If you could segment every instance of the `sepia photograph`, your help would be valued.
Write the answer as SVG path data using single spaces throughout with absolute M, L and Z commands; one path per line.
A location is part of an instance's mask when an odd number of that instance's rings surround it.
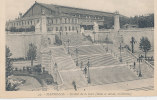
M 143 91 L 147 92 L 151 92 L 155 91 L 154 77 L 155 75 L 154 65 L 155 60 L 154 33 L 154 0 L 5 0 L 5 65 L 4 69 L 5 76 L 4 83 L 5 90 L 14 92 L 21 91 L 27 92 L 32 91 L 57 91 L 55 92 L 64 91 L 84 92 L 95 91 L 125 91 L 130 93 Z

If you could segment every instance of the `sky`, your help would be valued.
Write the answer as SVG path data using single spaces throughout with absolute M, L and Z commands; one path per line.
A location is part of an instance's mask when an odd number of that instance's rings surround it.
M 6 2 L 5 6 L 6 18 L 7 20 L 17 18 L 19 13 L 20 12 L 24 14 L 35 2 L 36 1 L 40 3 L 49 3 L 66 6 L 81 8 L 89 9 L 94 10 L 109 12 L 112 12 L 119 11 L 119 13 L 125 16 L 129 16 L 127 17 L 138 15 L 144 15 L 149 14 L 154 12 L 154 4 L 153 0 L 5 0 Z

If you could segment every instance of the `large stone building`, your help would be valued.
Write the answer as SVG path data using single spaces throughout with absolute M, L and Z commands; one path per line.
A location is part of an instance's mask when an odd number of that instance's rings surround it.
M 51 4 L 46 4 L 35 2 L 22 16 L 22 13 L 19 14 L 19 17 L 14 20 L 11 20 L 6 23 L 6 29 L 9 31 L 15 31 L 13 30 L 20 31 L 32 31 L 36 30 L 34 29 L 41 20 L 41 16 L 44 14 L 46 16 L 47 22 L 46 20 L 47 27 L 47 31 L 51 32 L 55 32 L 55 33 L 60 31 L 65 32 L 73 32 L 80 31 L 80 27 L 81 29 L 82 27 L 86 30 L 92 30 L 93 28 L 94 22 L 96 22 L 101 30 L 102 27 L 103 29 L 112 27 L 114 23 L 114 17 L 115 13 L 111 13 L 99 11 L 90 10 L 77 8 L 71 7 L 62 6 Z M 119 27 L 118 25 L 117 27 Z
M 36 44 L 37 48 L 38 56 L 40 59 L 41 46 L 43 38 L 44 37 L 45 37 L 45 40 L 49 41 L 50 45 L 55 43 L 55 35 L 61 33 L 70 33 L 79 32 L 83 29 L 84 30 L 90 30 L 90 32 L 85 32 L 88 33 L 93 32 L 93 31 L 101 29 L 111 28 L 111 27 L 117 30 L 119 30 L 119 14 L 117 13 L 111 13 L 99 11 L 90 10 L 77 8 L 61 6 L 52 4 L 46 4 L 35 2 L 24 14 L 20 13 L 18 18 L 14 19 L 16 20 L 11 20 L 7 21 L 6 26 L 7 33 L 8 33 L 6 37 L 6 44 L 10 49 L 13 54 L 12 57 L 15 58 L 21 58 L 19 57 L 25 58 L 27 57 L 27 53 L 29 46 L 30 43 Z M 43 36 L 45 34 L 47 34 L 47 36 Z M 95 37 L 98 37 L 97 33 Z M 92 34 L 91 37 L 93 37 Z M 102 36 L 102 37 L 106 38 L 103 36 Z

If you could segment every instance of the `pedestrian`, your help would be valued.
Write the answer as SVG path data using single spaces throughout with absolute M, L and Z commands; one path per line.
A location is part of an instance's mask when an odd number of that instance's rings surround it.
M 86 77 L 87 72 L 87 68 L 85 66 L 84 70 L 85 76 Z
M 134 61 L 134 68 L 135 70 L 136 63 Z
M 75 91 L 77 91 L 77 89 L 75 81 L 73 81 L 72 84 L 74 87 Z
M 80 67 L 82 71 L 83 64 L 82 60 L 81 63 Z

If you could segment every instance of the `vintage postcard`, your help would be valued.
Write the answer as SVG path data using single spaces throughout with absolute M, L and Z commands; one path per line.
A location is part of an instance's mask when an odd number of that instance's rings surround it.
M 155 7 L 154 5 L 156 1 L 150 0 L 3 0 L 1 5 L 2 9 L 1 24 L 1 50 L 0 91 L 0 97 L 5 98 L 36 97 L 95 97 L 118 96 L 153 96 L 157 95 L 157 80 L 156 58 L 155 53 L 156 49 L 155 36 Z

